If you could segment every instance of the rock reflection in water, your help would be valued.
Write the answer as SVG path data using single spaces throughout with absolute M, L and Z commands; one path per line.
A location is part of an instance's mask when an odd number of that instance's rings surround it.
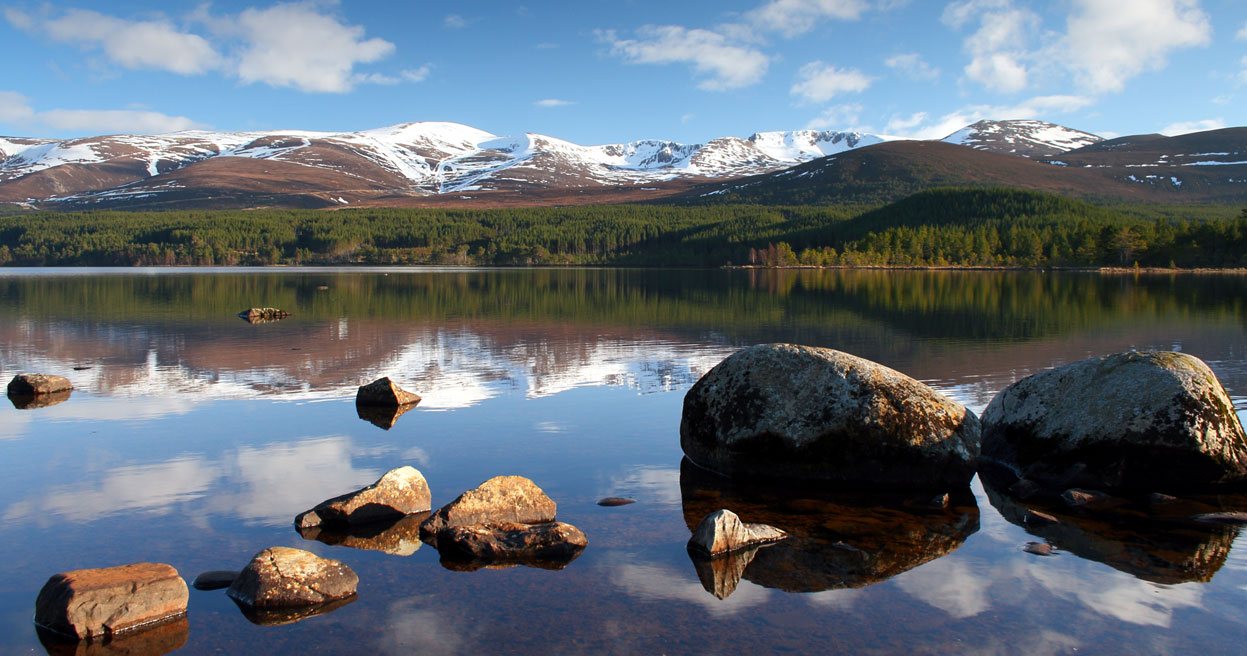
M 1055 504 L 1017 500 L 985 480 L 984 487 L 989 501 L 1006 520 L 1051 543 L 1059 550 L 1106 565 L 1146 581 L 1162 584 L 1175 584 L 1189 582 L 1208 582 L 1225 563 L 1238 532 L 1235 526 L 1201 524 L 1190 519 L 1193 514 L 1217 509 L 1227 503 L 1236 508 L 1247 508 L 1247 498 L 1224 497 L 1202 500 L 1176 500 L 1167 504 L 1151 505 L 1132 503 L 1096 510 L 1075 510 Z M 1056 522 L 1026 521 L 1027 510 L 1037 510 L 1056 519 Z
M 37 626 L 38 638 L 50 656 L 158 656 L 176 651 L 185 645 L 189 637 L 189 623 L 186 615 L 176 619 L 142 630 L 127 632 L 100 640 L 80 641 L 71 639 Z
M 8 397 L 15 408 L 21 410 L 29 410 L 47 407 L 59 404 L 70 399 L 72 389 L 44 394 L 34 395 L 13 395 Z
M 352 603 L 358 599 L 358 594 L 318 605 L 286 608 L 255 608 L 235 602 L 244 616 L 252 623 L 261 626 L 278 626 L 296 623 L 312 617 L 325 614 Z
M 362 405 L 356 404 L 356 410 L 359 418 L 387 431 L 394 427 L 401 416 L 416 407 L 416 404 L 411 404 L 389 407 Z
M 297 529 L 303 539 L 320 541 L 325 544 L 365 550 L 378 551 L 397 556 L 410 556 L 416 552 L 422 544 L 419 533 L 419 525 L 431 513 L 425 512 L 406 516 L 392 522 L 380 522 L 349 528 L 329 528 L 322 526 Z
M 863 587 L 882 581 L 954 551 L 979 528 L 979 511 L 969 488 L 953 491 L 947 508 L 934 507 L 928 499 L 877 492 L 841 491 L 837 492 L 785 491 L 782 486 L 740 485 L 706 471 L 686 459 L 681 462 L 680 483 L 685 521 L 691 532 L 707 514 L 724 507 L 738 513 L 744 521 L 769 524 L 790 533 L 788 540 L 704 562 L 691 558 L 707 591 L 719 598 L 727 598 L 742 578 L 762 586 L 792 592 L 815 592 L 834 589 Z

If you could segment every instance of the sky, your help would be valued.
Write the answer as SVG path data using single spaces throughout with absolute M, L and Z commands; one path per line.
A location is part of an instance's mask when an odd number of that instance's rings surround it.
M 227 1 L 208 3 L 124 0 L 97 2 L 0 2 L 0 135 L 62 137 L 120 133 L 159 133 L 187 129 L 352 131 L 416 121 L 452 121 L 505 136 L 536 132 L 587 145 L 655 138 L 691 143 L 770 130 L 823 129 L 860 131 L 916 138 L 940 138 L 978 119 L 1038 118 L 1109 137 L 1154 132 L 1172 134 L 1247 124 L 1247 2 L 1238 0 L 597 0 L 515 2 Z

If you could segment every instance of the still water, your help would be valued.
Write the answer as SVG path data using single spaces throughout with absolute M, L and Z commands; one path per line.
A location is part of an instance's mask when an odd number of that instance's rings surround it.
M 0 408 L 0 653 L 44 653 L 31 620 L 38 588 L 56 571 L 140 561 L 168 562 L 189 580 L 204 570 L 239 569 L 262 547 L 289 545 L 347 562 L 360 576 L 358 600 L 325 613 L 280 625 L 253 624 L 221 591 L 191 591 L 188 621 L 108 653 L 339 653 L 420 654 L 494 653 L 1241 653 L 1247 636 L 1247 545 L 1234 528 L 1203 526 L 1130 508 L 1106 517 L 1046 508 L 1064 520 L 1055 526 L 1023 528 L 1020 505 L 976 481 L 945 510 L 897 496 L 731 489 L 682 464 L 677 432 L 683 393 L 708 369 L 741 345 L 785 341 L 838 348 L 888 365 L 940 389 L 979 413 L 1000 389 L 1027 374 L 1068 361 L 1131 348 L 1179 349 L 1207 360 L 1247 417 L 1247 277 L 872 271 L 785 272 L 624 270 L 325 270 L 0 270 L 0 378 L 27 370 L 67 375 L 77 387 L 68 401 L 37 409 Z M 532 477 L 559 505 L 559 519 L 582 528 L 591 544 L 567 569 L 450 569 L 402 523 L 375 534 L 304 539 L 292 527 L 295 514 L 402 464 L 415 465 L 428 477 L 436 506 L 496 474 Z M 684 547 L 693 524 L 720 506 L 791 531 L 794 539 L 712 567 L 694 564 Z M 401 417 L 359 417 L 352 400 L 357 385 L 387 374 L 425 399 Z M 251 306 L 276 306 L 294 314 L 283 321 L 252 326 L 234 315 Z M 634 505 L 604 509 L 594 502 L 605 495 L 634 497 Z M 1190 506 L 1247 508 L 1239 499 L 1223 496 Z M 1034 540 L 1058 547 L 1050 558 L 1021 551 Z

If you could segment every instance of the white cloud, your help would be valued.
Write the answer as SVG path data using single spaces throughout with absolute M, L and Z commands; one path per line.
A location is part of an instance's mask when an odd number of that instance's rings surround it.
M 25 12 L 11 7 L 4 7 L 3 14 L 6 20 L 15 27 L 22 30 L 30 30 L 34 28 L 35 24 L 34 18 Z
M 942 15 L 942 22 L 958 30 L 977 20 L 978 29 L 965 39 L 963 47 L 972 59 L 964 69 L 966 77 L 992 90 L 1011 93 L 1025 89 L 1029 83 L 1028 60 L 1030 56 L 1027 48 L 1030 38 L 1040 27 L 1040 17 L 1032 11 L 1015 7 L 1010 0 L 959 0 L 948 5 Z
M 885 129 L 888 134 L 907 134 L 927 121 L 928 113 L 919 111 L 907 116 L 899 115 L 895 116 L 890 120 Z
M 916 139 L 940 139 L 976 121 L 987 119 L 1005 120 L 1010 119 L 1041 118 L 1053 114 L 1069 113 L 1089 106 L 1093 101 L 1091 97 L 1071 95 L 1050 95 L 1033 97 L 1012 105 L 971 105 L 932 119 L 923 111 L 906 116 L 894 116 L 884 129 L 886 133 Z
M 872 78 L 855 69 L 840 69 L 820 61 L 814 61 L 803 66 L 798 73 L 798 81 L 790 88 L 790 93 L 810 102 L 825 102 L 843 93 L 854 93 L 866 90 L 871 84 Z
M 0 122 L 10 123 L 27 121 L 35 115 L 25 96 L 19 93 L 3 90 L 0 94 Z
M 374 62 L 393 54 L 395 45 L 380 38 L 364 39 L 364 27 L 344 24 L 332 16 L 320 13 L 312 4 L 280 4 L 264 9 L 246 8 L 235 21 L 246 43 L 238 62 L 237 74 L 244 83 L 263 82 L 276 87 L 292 87 L 303 91 L 339 93 L 350 91 L 357 79 L 352 72 L 357 64 Z
M 1209 119 L 1197 120 L 1172 123 L 1160 129 L 1160 133 L 1168 136 L 1172 136 L 1196 132 L 1219 129 L 1227 126 L 1222 118 L 1211 118 Z
M 1243 27 L 1238 30 L 1236 34 L 1236 39 L 1241 40 L 1247 40 L 1247 23 L 1245 23 Z
M 1210 41 L 1212 30 L 1208 16 L 1199 8 L 1197 0 L 1132 0 L 1126 11 L 1118 0 L 1075 0 L 1075 10 L 1067 17 L 1067 33 L 1057 46 L 1056 56 L 1069 68 L 1078 83 L 1086 90 L 1099 93 L 1121 91 L 1127 80 L 1145 71 L 1163 68 L 1170 53 L 1178 49 L 1207 45 Z
M 56 130 L 99 134 L 114 133 L 147 134 L 164 133 L 205 127 L 204 125 L 184 116 L 172 116 L 158 112 L 141 110 L 128 110 L 54 109 L 38 113 L 33 117 L 36 121 Z
M 732 42 L 723 34 L 711 30 L 689 29 L 675 25 L 656 26 L 648 25 L 637 30 L 639 39 L 621 39 L 612 31 L 600 32 L 598 37 L 611 46 L 611 53 L 630 63 L 643 64 L 666 64 L 679 63 L 691 65 L 701 80 L 697 86 L 703 90 L 721 91 L 745 87 L 760 81 L 769 66 L 769 58 L 758 49 Z
M 400 76 L 405 80 L 409 82 L 421 82 L 428 78 L 431 72 L 431 66 L 426 64 L 414 69 L 406 69 L 400 72 Z
M 779 32 L 785 36 L 792 37 L 808 32 L 822 19 L 857 20 L 868 8 L 868 3 L 864 0 L 771 0 L 765 4 L 747 13 L 746 18 L 754 25 L 760 29 Z
M 167 19 L 149 20 L 125 20 L 89 10 L 71 9 L 58 17 L 40 22 L 28 15 L 14 10 L 5 12 L 6 19 L 17 27 L 42 33 L 59 42 L 74 44 L 86 49 L 98 49 L 113 63 L 128 69 L 142 69 L 163 70 L 185 75 L 201 74 L 220 67 L 224 59 L 204 37 L 181 30 Z
M 575 104 L 575 102 L 569 100 L 553 98 L 548 98 L 535 101 L 533 104 L 538 107 L 547 108 L 553 108 L 566 106 Z
M 858 126 L 863 108 L 862 104 L 851 103 L 835 105 L 825 108 L 818 116 L 810 120 L 806 125 L 806 129 L 818 130 L 839 129 L 854 129 Z
M 888 57 L 884 62 L 886 66 L 914 80 L 937 80 L 940 75 L 939 69 L 932 66 L 925 61 L 919 53 L 905 53 Z
M 693 113 L 684 113 L 680 118 L 681 124 L 687 124 L 694 120 L 697 116 Z
M 353 75 L 351 79 L 352 83 L 362 83 L 386 85 L 395 85 L 404 82 L 420 82 L 427 78 L 431 70 L 427 64 L 416 69 L 409 69 L 401 71 L 397 76 L 374 72 L 370 73 L 358 73 Z
M 453 29 L 462 29 L 467 27 L 468 21 L 462 16 L 455 14 L 448 14 L 443 20 L 443 24 L 446 28 Z

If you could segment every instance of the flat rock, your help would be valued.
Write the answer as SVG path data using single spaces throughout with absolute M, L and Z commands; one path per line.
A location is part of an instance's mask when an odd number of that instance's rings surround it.
M 596 502 L 598 506 L 607 507 L 615 507 L 633 504 L 637 501 L 631 498 L 619 497 L 605 497 Z
M 186 583 L 172 566 L 160 563 L 137 563 L 113 567 L 75 570 L 53 575 L 39 592 L 36 602 L 35 623 L 54 632 L 81 639 L 106 637 L 117 633 L 139 629 L 176 618 L 186 613 L 189 592 Z
M 447 527 L 437 534 L 437 547 L 443 559 L 473 560 L 491 564 L 508 563 L 527 564 L 550 563 L 562 567 L 578 556 L 588 544 L 585 534 L 574 526 L 559 521 L 540 524 L 505 523 Z
M 12 397 L 47 395 L 59 392 L 67 392 L 73 389 L 72 385 L 68 379 L 61 376 L 32 373 L 22 373 L 14 376 L 7 386 L 7 394 Z
M 233 570 L 214 570 L 202 573 L 196 577 L 192 584 L 195 589 L 203 591 L 222 589 L 227 588 L 235 581 L 241 572 Z
M 421 526 L 421 536 L 437 536 L 444 528 L 484 524 L 540 524 L 554 521 L 558 506 L 531 480 L 518 476 L 499 476 L 487 480 L 477 487 L 464 493 L 435 512 Z
M 749 524 L 742 522 L 738 516 L 730 510 L 720 509 L 706 516 L 695 529 L 689 543 L 691 549 L 713 557 L 759 545 L 778 541 L 787 537 L 787 533 L 777 528 L 764 524 Z
M 307 551 L 285 547 L 271 547 L 258 553 L 242 571 L 226 593 L 241 605 L 254 608 L 283 608 L 318 605 L 352 596 L 356 591 L 358 577 L 348 566 L 336 560 L 321 558 Z
M 410 466 L 403 466 L 390 470 L 374 483 L 359 490 L 323 501 L 312 509 L 301 514 L 294 520 L 297 528 L 307 528 L 324 524 L 332 526 L 354 526 L 381 521 L 392 521 L 402 517 L 431 510 L 431 494 L 426 480 L 420 471 Z
M 384 377 L 357 388 L 356 406 L 398 407 L 416 404 L 421 401 L 421 397 L 400 387 L 388 377 Z
M 788 480 L 798 479 L 883 487 L 944 488 L 965 486 L 974 474 L 979 440 L 979 421 L 972 412 L 922 383 L 882 365 L 835 350 L 788 344 L 765 344 L 742 349 L 715 366 L 693 386 L 685 396 L 680 430 L 682 447 L 688 458 L 699 466 L 729 477 L 759 476 Z
M 1226 391 L 1206 364 L 1192 356 L 1175 352 L 1130 352 L 1080 361 L 1026 377 L 1000 392 L 984 411 L 981 460 L 987 465 L 1036 482 L 1052 492 L 1072 487 L 1149 491 L 1161 487 L 1168 489 L 1194 489 L 1247 482 L 1247 439 Z

